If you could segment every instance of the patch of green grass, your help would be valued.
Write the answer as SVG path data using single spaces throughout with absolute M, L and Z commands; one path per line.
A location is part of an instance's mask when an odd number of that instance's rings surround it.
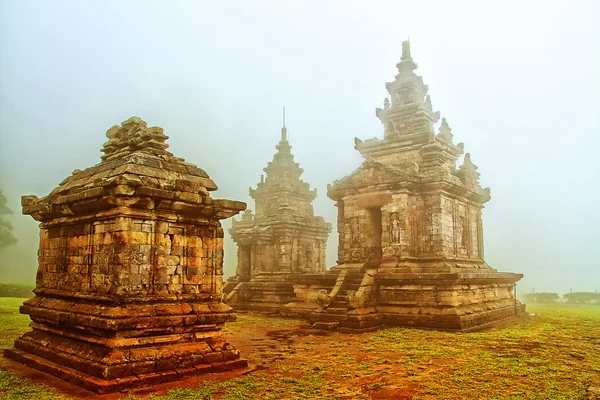
M 30 320 L 28 315 L 19 314 L 19 308 L 26 299 L 9 297 L 2 297 L 0 300 L 0 349 L 12 347 L 14 341 L 18 336 L 27 331 Z
M 30 319 L 28 315 L 23 315 L 18 312 L 19 308 L 26 299 L 21 298 L 3 297 L 0 300 L 0 350 L 6 348 L 11 348 L 15 339 L 23 333 L 29 330 L 29 325 Z M 9 400 L 26 399 L 45 400 L 65 398 L 45 386 L 36 384 L 7 371 L 0 369 L 0 398 Z
M 212 387 L 208 386 L 204 387 L 200 386 L 196 388 L 178 388 L 169 390 L 166 395 L 156 396 L 158 395 L 152 395 L 148 396 L 149 399 L 180 400 L 212 400 Z M 134 399 L 139 399 L 139 397 L 131 396 Z
M 45 386 L 36 384 L 21 378 L 9 372 L 0 369 L 0 398 L 7 400 L 61 400 L 66 398 L 61 395 L 56 393 Z

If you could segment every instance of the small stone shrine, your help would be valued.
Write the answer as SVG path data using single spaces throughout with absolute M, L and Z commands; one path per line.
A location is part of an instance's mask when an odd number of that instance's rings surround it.
M 229 279 L 225 287 L 227 295 L 226 302 L 236 309 L 271 312 L 278 312 L 281 306 L 295 300 L 294 283 L 299 275 L 322 273 L 326 271 L 326 242 L 332 227 L 321 217 L 314 216 L 312 201 L 317 197 L 316 189 L 310 191 L 309 184 L 299 179 L 303 171 L 294 160 L 287 137 L 285 122 L 281 132 L 281 139 L 276 148 L 277 152 L 264 170 L 267 175 L 265 180 L 263 176 L 255 189 L 250 188 L 250 196 L 255 200 L 256 214 L 252 214 L 250 210 L 245 211 L 240 222 L 233 219 L 230 231 L 233 239 L 238 245 L 238 261 L 236 275 Z
M 401 60 L 397 65 L 398 71 L 394 81 L 385 85 L 390 96 L 375 113 L 384 126 L 384 139 L 355 140 L 355 147 L 365 159 L 362 165 L 351 174 L 328 186 L 328 196 L 335 201 L 338 209 L 338 264 L 324 275 L 300 277 L 296 289 L 299 299 L 285 306 L 288 315 L 303 315 L 315 322 L 315 327 L 358 329 L 368 329 L 384 324 L 454 330 L 467 330 L 522 314 L 525 307 L 514 298 L 513 289 L 521 274 L 499 273 L 484 262 L 481 210 L 490 197 L 490 189 L 480 187 L 478 170 L 467 153 L 461 166 L 456 168 L 457 160 L 463 152 L 463 143 L 455 145 L 448 122 L 443 118 L 436 135 L 434 127 L 440 114 L 433 111 L 428 88 L 414 71 L 418 67 L 411 57 L 409 42 L 404 42 Z
M 246 208 L 245 203 L 227 200 L 213 200 L 208 194 L 218 188 L 203 170 L 169 153 L 162 127 L 148 127 L 144 121 L 134 117 L 108 130 L 101 163 L 82 171 L 76 170 L 46 197 L 26 196 L 22 198 L 23 212 L 40 222 L 39 264 L 36 281 L 35 297 L 25 302 L 19 311 L 31 317 L 31 330 L 16 340 L 14 348 L 5 350 L 5 356 L 97 393 L 105 393 L 176 380 L 187 376 L 246 367 L 247 363 L 221 335 L 223 324 L 236 318 L 231 308 L 222 302 L 223 231 L 219 220 L 233 216 Z

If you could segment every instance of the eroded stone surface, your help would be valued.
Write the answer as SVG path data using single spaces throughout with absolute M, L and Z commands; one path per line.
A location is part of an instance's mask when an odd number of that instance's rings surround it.
M 243 367 L 248 364 L 239 358 L 239 352 L 220 336 L 224 322 L 236 320 L 232 309 L 221 301 L 222 286 L 223 230 L 219 221 L 245 209 L 245 203 L 228 200 L 213 200 L 208 193 L 218 188 L 205 171 L 169 153 L 162 129 L 157 127 L 148 128 L 144 120 L 134 117 L 108 130 L 101 163 L 83 171 L 77 170 L 46 197 L 26 196 L 22 198 L 23 212 L 41 222 L 35 297 L 25 302 L 20 311 L 31 316 L 33 330 L 20 337 L 4 355 L 98 393 L 103 393 L 178 379 L 193 374 Z
M 338 264 L 327 274 L 303 277 L 295 288 L 299 299 L 285 306 L 284 313 L 291 315 L 303 315 L 322 324 L 336 324 L 354 329 L 362 329 L 384 324 L 418 326 L 447 329 L 469 329 L 523 313 L 524 307 L 513 298 L 513 287 L 523 275 L 497 272 L 484 262 L 481 210 L 490 197 L 490 189 L 480 187 L 478 170 L 467 153 L 462 164 L 457 168 L 457 161 L 465 145 L 453 143 L 453 135 L 446 119 L 442 119 L 436 134 L 439 111 L 434 113 L 427 87 L 414 71 L 417 67 L 411 56 L 409 42 L 404 42 L 402 55 L 395 80 L 386 84 L 389 95 L 376 113 L 384 128 L 384 139 L 355 140 L 355 147 L 364 157 L 364 163 L 352 173 L 328 186 L 328 195 L 338 206 Z
M 294 160 L 287 137 L 287 130 L 284 125 L 281 132 L 281 139 L 277 147 L 277 152 L 264 170 L 267 174 L 250 193 L 256 204 L 256 214 L 252 214 L 250 210 L 245 211 L 240 222 L 234 219 L 230 232 L 238 247 L 238 264 L 235 276 L 229 279 L 225 288 L 228 295 L 226 301 L 237 309 L 246 309 L 277 312 L 282 305 L 294 300 L 295 296 L 293 285 L 299 275 L 321 273 L 326 270 L 326 242 L 332 226 L 314 214 L 312 202 L 316 197 L 316 189 L 310 190 L 309 184 L 301 180 L 302 170 Z

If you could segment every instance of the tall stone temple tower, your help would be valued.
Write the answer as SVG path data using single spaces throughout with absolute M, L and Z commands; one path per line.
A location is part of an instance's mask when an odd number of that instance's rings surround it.
M 469 153 L 465 154 L 463 164 L 456 168 L 457 160 L 463 152 L 463 144 L 454 144 L 451 130 L 445 118 L 435 129 L 440 115 L 433 110 L 428 88 L 414 71 L 418 67 L 411 56 L 409 42 L 403 42 L 401 58 L 395 80 L 385 84 L 389 95 L 375 112 L 383 126 L 383 139 L 355 140 L 355 147 L 364 158 L 363 164 L 349 175 L 328 186 L 328 196 L 335 201 L 338 209 L 338 263 L 330 273 L 338 276 L 334 283 L 331 277 L 323 276 L 319 281 L 304 281 L 304 303 L 297 301 L 289 309 L 308 309 L 311 302 L 314 312 L 309 317 L 320 326 L 337 326 L 360 329 L 386 324 L 416 326 L 456 330 L 464 330 L 522 314 L 525 308 L 513 297 L 513 289 L 522 274 L 500 273 L 486 264 L 484 259 L 481 211 L 485 203 L 490 200 L 490 189 L 480 187 L 478 169 L 472 162 Z M 311 301 L 310 291 L 318 306 Z
M 277 312 L 282 305 L 295 299 L 293 284 L 299 275 L 322 273 L 326 270 L 326 242 L 332 226 L 322 218 L 314 215 L 312 202 L 317 196 L 316 189 L 311 190 L 308 183 L 304 182 L 300 177 L 303 171 L 295 161 L 287 137 L 287 129 L 284 124 L 281 130 L 281 139 L 276 147 L 277 152 L 264 170 L 267 178 L 262 177 L 255 190 L 250 188 L 249 193 L 256 205 L 256 214 L 247 209 L 239 222 L 233 219 L 230 231 L 233 239 L 238 244 L 238 261 L 236 275 L 227 282 L 225 289 L 227 294 L 226 302 L 238 309 Z
M 218 189 L 206 172 L 167 151 L 166 137 L 161 127 L 148 127 L 143 120 L 134 117 L 108 130 L 101 163 L 83 170 L 76 170 L 46 197 L 26 196 L 22 198 L 23 212 L 41 223 L 35 296 L 24 303 L 20 311 L 31 316 L 31 330 L 17 339 L 13 349 L 6 349 L 4 355 L 91 391 L 105 393 L 176 380 L 187 376 L 248 366 L 247 361 L 220 335 L 225 322 L 236 320 L 231 308 L 222 302 L 223 230 L 219 221 L 245 210 L 245 203 L 211 198 L 209 192 Z

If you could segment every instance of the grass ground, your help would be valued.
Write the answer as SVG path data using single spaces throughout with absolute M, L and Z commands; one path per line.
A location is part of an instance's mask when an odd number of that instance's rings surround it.
M 531 304 L 527 309 L 536 316 L 509 326 L 476 333 L 452 333 L 413 329 L 391 328 L 363 334 L 348 334 L 334 333 L 324 336 L 307 334 L 299 328 L 301 321 L 240 315 L 238 321 L 227 325 L 226 334 L 252 364 L 263 364 L 264 369 L 227 381 L 211 380 L 194 384 L 184 383 L 178 388 L 151 393 L 123 394 L 124 398 L 178 399 L 381 399 L 583 399 L 590 379 L 600 375 L 600 305 Z M 38 384 L 6 370 L 6 364 L 0 364 L 0 399 L 61 399 L 82 398 L 57 389 Z M 0 347 L 8 347 L 19 334 L 27 330 L 28 317 L 19 315 L 18 307 L 24 299 L 0 298 Z

